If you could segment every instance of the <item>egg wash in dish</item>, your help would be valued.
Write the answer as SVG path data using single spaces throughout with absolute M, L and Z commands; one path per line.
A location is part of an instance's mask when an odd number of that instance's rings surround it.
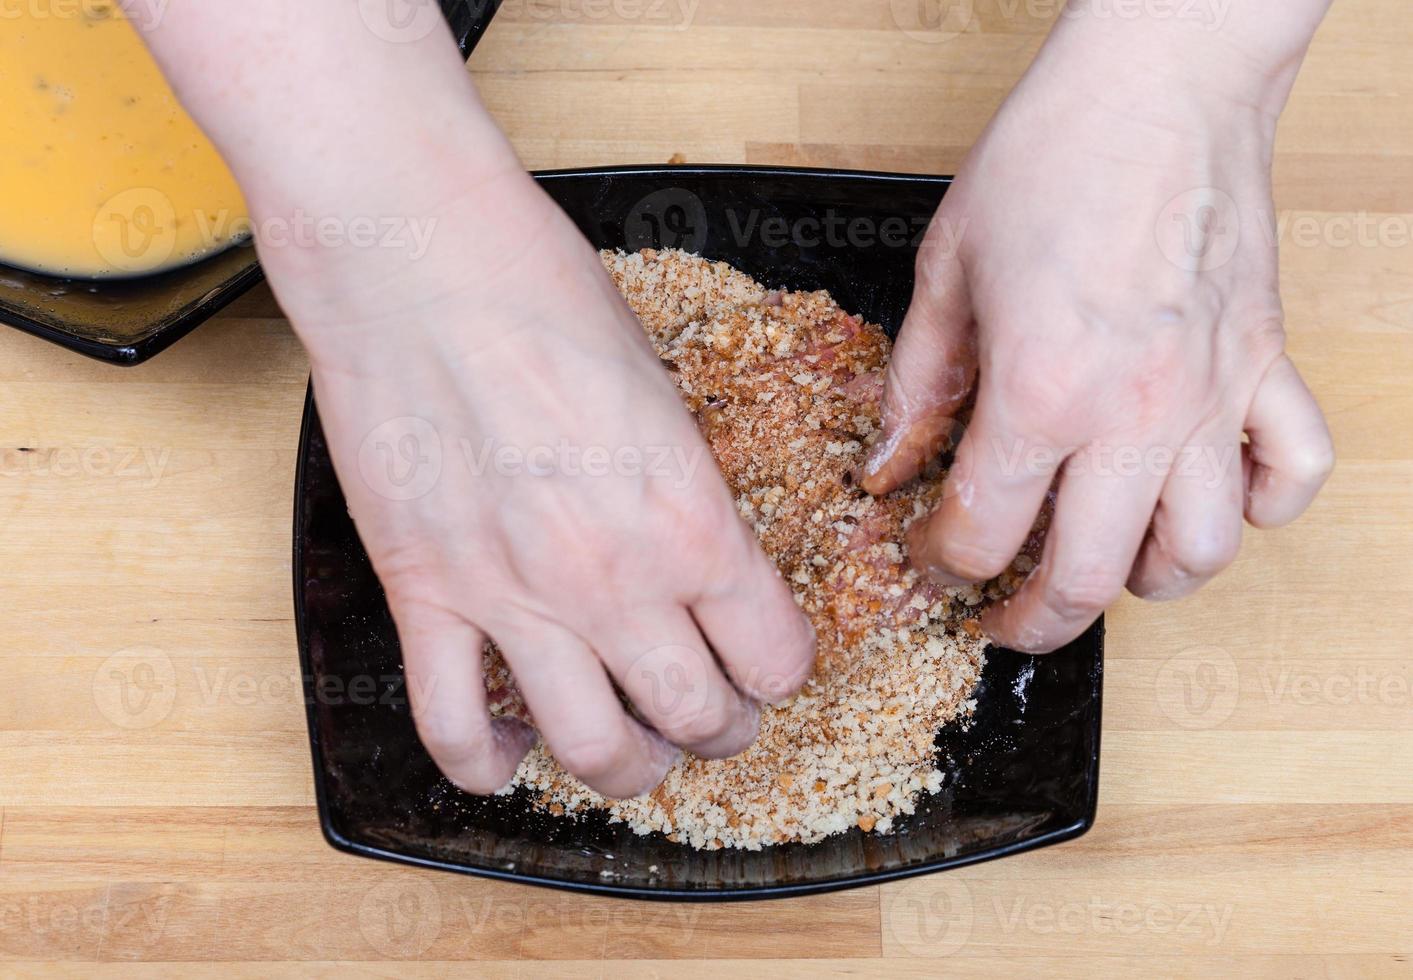
M 17 5 L 0 26 L 0 210 L 0 261 L 53 276 L 107 278 L 150 274 L 186 264 L 220 250 L 249 233 L 248 212 L 237 184 L 217 152 L 177 102 L 132 24 L 112 0 L 51 1 Z

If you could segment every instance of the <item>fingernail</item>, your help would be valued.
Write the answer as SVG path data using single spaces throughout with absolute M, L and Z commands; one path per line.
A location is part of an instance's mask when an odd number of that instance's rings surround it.
M 994 607 L 982 613 L 979 622 L 980 628 L 983 636 L 994 645 L 1002 646 L 1004 645 L 997 635 L 995 620 L 999 614 Z
M 958 577 L 936 562 L 930 554 L 929 536 L 927 530 L 932 518 L 930 517 L 914 524 L 906 534 L 910 560 L 914 567 L 919 569 L 934 582 L 945 587 L 961 587 L 972 584 L 966 580 Z
M 1052 647 L 1047 645 L 1045 634 L 1036 627 L 1024 625 L 1017 626 L 1013 631 L 1015 635 L 1007 636 L 996 621 L 999 614 L 993 609 L 982 615 L 980 623 L 982 634 L 996 646 L 1022 653 L 1040 655 L 1051 652 Z
M 921 471 L 945 450 L 953 448 L 954 421 L 950 416 L 928 415 L 913 420 L 907 425 L 885 426 L 884 437 L 878 442 L 869 456 L 864 467 L 866 489 L 874 493 L 872 484 L 886 466 L 896 458 L 900 460 L 898 465 L 909 477 Z
M 887 462 L 893 453 L 902 434 L 902 428 L 885 428 L 882 436 L 869 452 L 863 465 L 860 477 L 860 482 L 865 483 L 872 477 L 877 475 Z
M 858 483 L 866 493 L 875 494 L 886 489 L 886 484 L 881 475 L 887 464 L 887 460 L 892 459 L 893 450 L 897 448 L 897 435 L 886 435 L 878 441 L 864 461 L 857 473 L 853 473 L 853 482 Z
M 653 766 L 653 774 L 648 785 L 632 795 L 632 798 L 646 796 L 655 790 L 664 780 L 668 772 L 682 760 L 683 756 L 681 749 L 649 729 L 647 735 L 650 741 L 649 756 Z
M 762 703 L 778 707 L 792 700 L 813 675 L 816 658 L 813 642 L 811 644 L 811 654 L 808 670 L 802 673 L 796 672 L 791 674 L 772 672 L 746 678 L 741 687 L 744 695 L 752 699 L 758 704 Z
M 801 685 L 788 685 L 784 677 L 772 679 L 763 684 L 757 685 L 751 693 L 759 702 L 774 707 L 782 707 L 788 704 L 798 694 Z
M 939 537 L 931 529 L 931 525 L 937 518 L 937 510 L 927 517 L 915 522 L 907 531 L 907 554 L 913 566 L 938 585 L 959 589 L 973 584 L 971 579 L 959 578 L 943 566 L 933 557 L 933 539 Z
M 441 770 L 448 780 L 464 792 L 474 795 L 500 795 L 511 790 L 520 762 L 538 741 L 539 736 L 534 728 L 517 718 L 508 716 L 491 719 L 491 736 L 497 748 L 510 756 L 513 761 L 509 775 L 503 785 L 489 792 L 483 788 L 477 788 L 458 774 L 446 769 Z
M 749 733 L 749 744 L 754 742 L 758 735 L 761 715 L 761 710 L 759 705 L 754 699 L 742 696 L 744 707 L 742 725 L 743 730 Z
M 522 758 L 538 741 L 538 732 L 531 726 L 517 718 L 510 716 L 503 716 L 492 720 L 493 736 L 499 745 L 504 747 L 509 752 L 515 752 L 517 759 Z
M 655 765 L 659 766 L 664 774 L 683 758 L 683 753 L 681 749 L 655 732 L 650 732 L 649 736 L 652 742 L 651 757 Z
M 956 576 L 939 566 L 932 564 L 925 564 L 923 571 L 934 582 L 945 587 L 960 588 L 973 584 L 967 580 Z

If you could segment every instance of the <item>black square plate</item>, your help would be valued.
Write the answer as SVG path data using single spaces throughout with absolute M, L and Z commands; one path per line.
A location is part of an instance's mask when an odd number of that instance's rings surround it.
M 157 275 L 111 280 L 76 280 L 44 275 L 0 263 L 0 321 L 85 355 L 117 364 L 136 365 L 164 350 L 264 278 L 253 249 L 248 244 L 235 246 L 198 262 Z M 501 0 L 442 0 L 443 13 L 463 54 L 468 56 L 490 21 Z
M 777 846 L 758 852 L 697 852 L 657 835 L 641 837 L 598 816 L 574 821 L 531 811 L 526 793 L 485 799 L 462 793 L 442 778 L 419 744 L 404 695 L 398 643 L 385 599 L 345 508 L 312 400 L 306 406 L 295 501 L 294 546 L 295 603 L 321 824 L 332 846 L 357 854 L 485 876 L 585 891 L 646 898 L 735 899 L 796 895 L 871 883 L 968 864 L 1074 838 L 1092 826 L 1097 796 L 1103 628 L 1101 622 L 1064 650 L 1040 659 L 994 649 L 987 660 L 971 728 L 945 730 L 936 740 L 947 787 L 884 836 L 851 831 L 816 844 Z M 540 174 L 537 178 L 597 247 L 682 246 L 731 263 L 773 287 L 829 290 L 844 308 L 896 332 L 910 295 L 917 238 L 948 186 L 948 179 L 880 174 L 727 167 L 633 168 Z

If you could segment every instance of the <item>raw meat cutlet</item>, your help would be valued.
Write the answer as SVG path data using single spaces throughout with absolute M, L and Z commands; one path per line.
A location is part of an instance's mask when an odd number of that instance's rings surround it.
M 539 804 L 558 814 L 601 808 L 639 833 L 658 831 L 698 848 L 743 847 L 819 839 L 855 826 L 886 833 L 898 815 L 912 813 L 919 794 L 942 787 L 932 744 L 939 728 L 969 718 L 986 646 L 973 616 L 982 599 L 1009 591 L 1032 565 L 1024 555 L 1000 581 L 960 590 L 939 588 L 907 566 L 904 531 L 933 507 L 942 490 L 939 467 L 884 498 L 869 497 L 853 481 L 879 425 L 879 400 L 890 344 L 882 330 L 842 311 L 827 294 L 774 292 L 727 265 L 673 250 L 602 254 L 605 265 L 644 327 L 702 430 L 745 519 L 791 586 L 819 636 L 817 669 L 803 692 L 786 705 L 763 707 L 759 740 L 744 753 L 727 761 L 685 757 L 651 795 L 631 800 L 606 800 L 560 769 L 541 744 L 524 760 L 513 782 L 537 790 Z M 486 660 L 493 711 L 525 714 L 505 665 L 495 654 Z

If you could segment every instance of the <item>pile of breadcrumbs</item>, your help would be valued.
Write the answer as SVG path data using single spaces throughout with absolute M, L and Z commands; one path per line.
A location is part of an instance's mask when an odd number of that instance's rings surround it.
M 651 795 L 628 800 L 606 800 L 563 771 L 541 744 L 523 761 L 512 784 L 538 791 L 538 804 L 558 815 L 600 808 L 641 835 L 656 831 L 697 848 L 749 848 L 792 841 L 811 842 L 854 827 L 886 833 L 900 814 L 911 814 L 921 792 L 937 793 L 944 779 L 935 762 L 934 737 L 942 727 L 969 719 L 987 645 L 973 617 L 983 599 L 1011 590 L 1032 563 L 1023 555 L 1003 579 L 982 588 L 943 589 L 920 577 L 907 563 L 904 529 L 931 510 L 942 489 L 939 469 L 885 497 L 874 499 L 857 487 L 855 477 L 879 428 L 879 400 L 890 344 L 881 329 L 842 312 L 827 293 L 772 292 L 730 266 L 681 252 L 648 250 L 635 254 L 605 252 L 602 258 L 697 418 L 746 521 L 750 522 L 818 631 L 817 669 L 803 691 L 783 707 L 763 706 L 759 738 L 746 752 L 727 760 L 708 760 L 686 755 Z M 502 660 L 486 658 L 494 711 L 523 710 Z

